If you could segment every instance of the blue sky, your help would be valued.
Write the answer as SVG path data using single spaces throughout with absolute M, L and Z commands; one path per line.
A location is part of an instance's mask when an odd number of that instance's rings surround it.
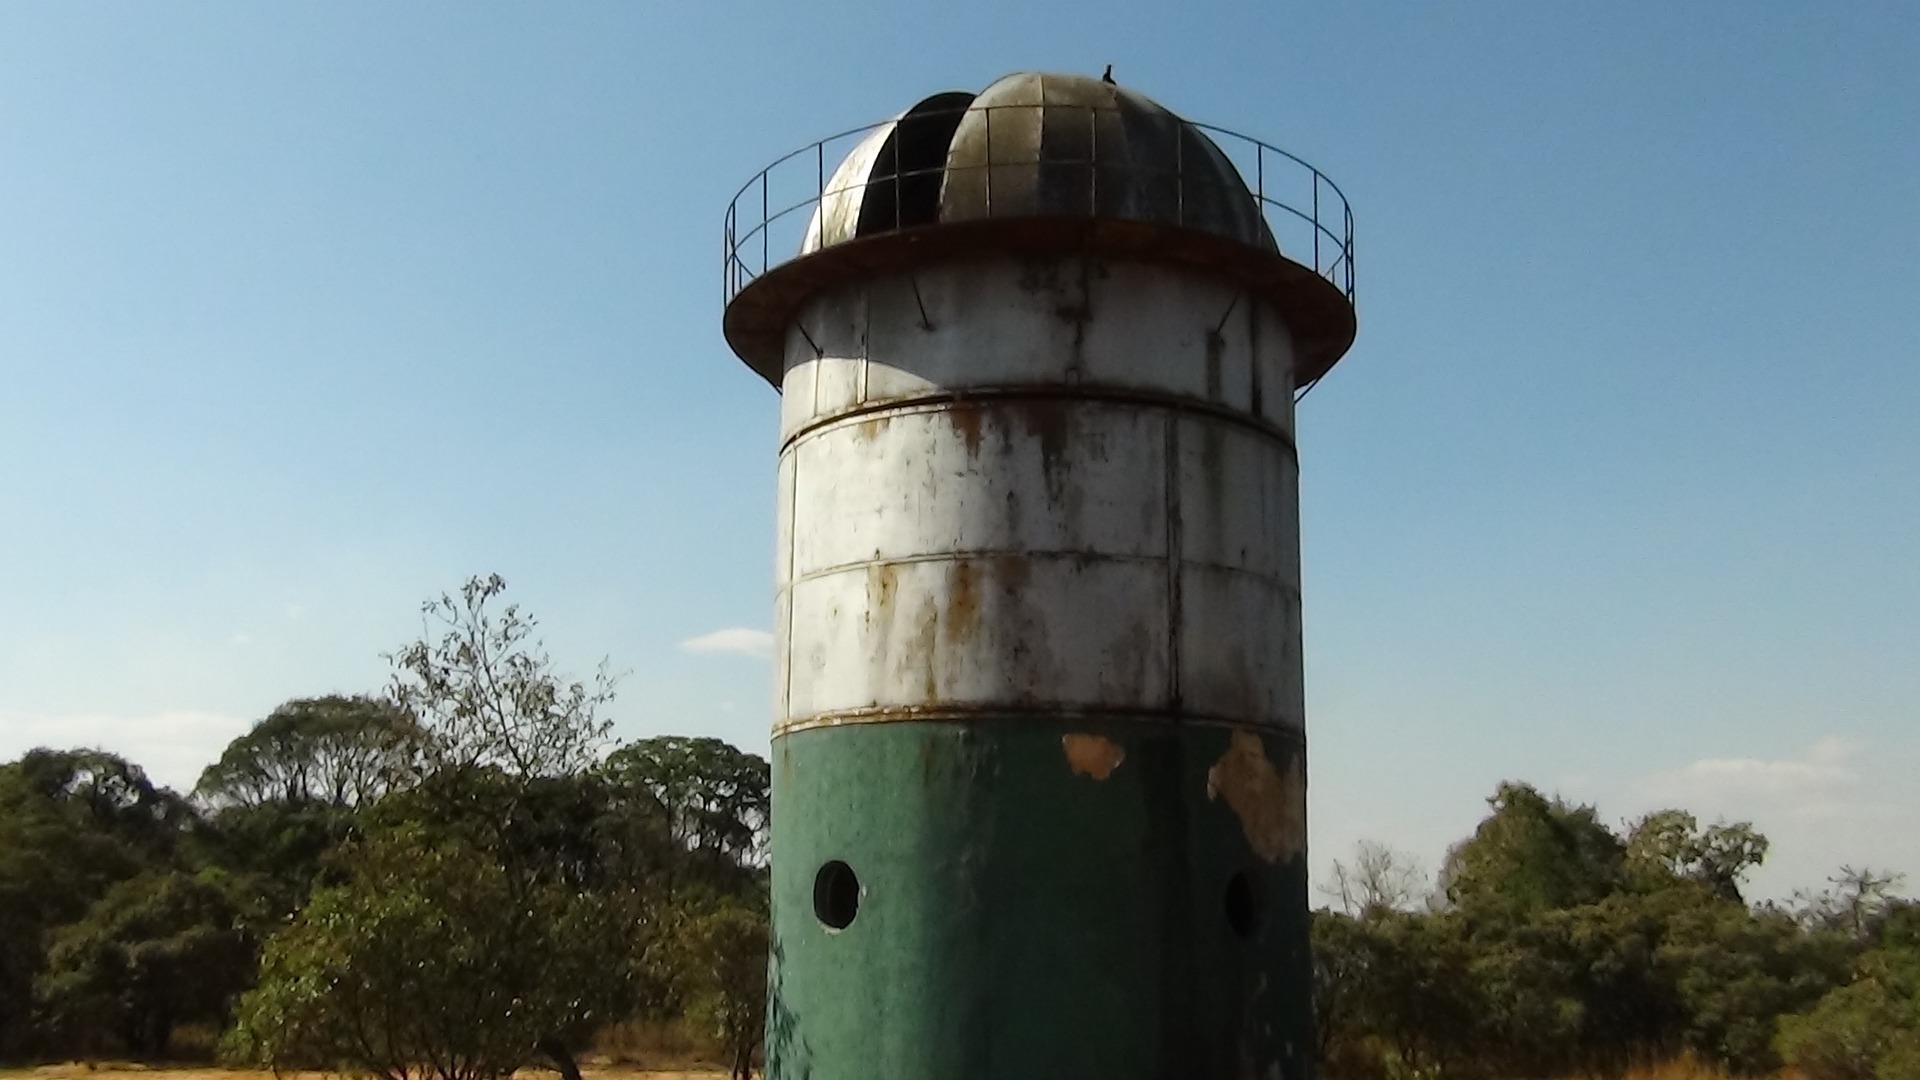
M 623 736 L 702 731 L 764 750 L 770 695 L 753 633 L 769 623 L 776 396 L 728 353 L 718 331 L 720 215 L 732 190 L 781 152 L 948 88 L 977 88 L 1013 69 L 1101 70 L 1186 114 L 1285 145 L 1337 179 L 1356 207 L 1361 333 L 1353 352 L 1301 407 L 1313 856 L 1317 867 L 1371 837 L 1436 864 L 1502 778 L 1526 779 L 1624 818 L 1667 804 L 1755 822 L 1777 842 L 1759 891 L 1782 894 L 1852 861 L 1920 874 L 1920 319 L 1920 10 L 1901 4 L 1069 4 L 55 4 L 0 5 L 0 757 L 39 743 L 101 742 L 184 786 L 229 738 L 285 698 L 379 687 L 386 652 L 417 632 L 419 601 L 475 572 L 502 572 L 564 666 L 583 672 L 604 655 L 629 672 L 616 713 Z

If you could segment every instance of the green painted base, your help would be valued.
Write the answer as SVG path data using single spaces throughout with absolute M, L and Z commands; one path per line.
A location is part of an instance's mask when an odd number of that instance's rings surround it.
M 772 860 L 775 955 L 767 1045 L 768 1080 L 1124 1080 L 1152 1078 L 1310 1080 L 1312 1052 L 1302 747 L 1296 737 L 1217 727 L 1006 719 L 972 723 L 908 722 L 863 724 L 798 732 L 774 739 Z

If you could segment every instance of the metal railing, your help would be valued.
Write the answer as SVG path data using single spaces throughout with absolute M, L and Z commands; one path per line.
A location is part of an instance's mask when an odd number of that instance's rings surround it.
M 1345 196 L 1330 179 L 1299 157 L 1266 143 L 1220 127 L 1192 122 L 1173 124 L 1173 168 L 1152 168 L 1135 163 L 1124 151 L 1100 155 L 1098 113 L 1118 110 L 1082 105 L 971 106 L 945 115 L 949 128 L 966 118 L 961 113 L 980 114 L 988 160 L 950 169 L 943 160 L 923 168 L 890 168 L 883 174 L 829 188 L 842 162 L 872 134 L 897 122 L 889 120 L 839 132 L 786 154 L 758 173 L 735 194 L 725 213 L 724 298 L 728 303 L 759 276 L 800 254 L 812 228 L 824 228 L 822 205 L 856 188 L 892 188 L 893 230 L 922 224 L 903 219 L 906 200 L 899 196 L 910 180 L 952 184 L 970 172 L 981 173 L 985 206 L 970 208 L 973 218 L 1032 216 L 1031 200 L 996 215 L 992 192 L 995 169 L 1034 168 L 1044 175 L 1086 180 L 1085 196 L 1045 210 L 1050 216 L 1131 217 L 1218 232 L 1217 207 L 1247 197 L 1284 257 L 1312 269 L 1352 302 L 1355 296 L 1353 215 Z M 1018 109 L 1028 114 L 1045 109 L 1050 126 L 1055 115 L 1084 112 L 1089 119 L 1085 158 L 1036 157 L 1032 149 L 994 161 L 991 132 L 994 112 Z M 1239 175 L 1236 187 L 1212 159 L 1190 164 L 1192 131 L 1211 141 Z M 1172 202 L 1171 214 L 1162 204 L 1151 215 L 1101 209 L 1139 198 L 1143 191 Z M 927 123 L 942 114 L 916 113 L 899 124 Z M 885 220 L 870 230 L 863 215 L 861 236 L 890 231 Z M 1137 148 L 1138 131 L 1129 133 L 1128 146 Z

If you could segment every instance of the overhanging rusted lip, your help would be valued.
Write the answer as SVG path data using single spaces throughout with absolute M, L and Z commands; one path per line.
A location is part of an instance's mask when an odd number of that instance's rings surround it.
M 1273 303 L 1295 337 L 1295 386 L 1305 386 L 1322 377 L 1348 351 L 1358 331 L 1354 307 L 1337 286 L 1297 261 L 1214 234 L 1157 223 L 1114 218 L 1035 217 L 953 222 L 887 232 L 844 241 L 778 265 L 742 288 L 726 309 L 722 328 L 732 350 L 776 388 L 782 381 L 787 332 L 802 306 L 819 291 L 850 280 L 934 263 L 1001 256 L 1055 256 L 1079 254 L 1184 267 L 1234 281 Z

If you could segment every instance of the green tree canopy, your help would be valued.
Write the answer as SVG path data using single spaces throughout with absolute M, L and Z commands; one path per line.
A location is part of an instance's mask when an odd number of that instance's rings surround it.
M 1625 844 L 1599 821 L 1592 807 L 1570 805 L 1556 798 L 1550 800 L 1525 783 L 1502 783 L 1488 801 L 1492 811 L 1471 837 L 1450 851 L 1442 875 L 1446 897 L 1465 911 L 1522 915 L 1567 908 L 1596 901 L 1620 887 L 1625 856 Z
M 257 987 L 244 997 L 226 1050 L 237 1060 L 283 1069 L 337 1069 L 395 1080 L 497 1080 L 547 1054 L 559 1033 L 618 1020 L 631 990 L 626 919 L 603 897 L 551 885 L 527 887 L 488 853 L 461 842 L 436 842 L 403 830 L 355 844 L 347 883 L 318 889 L 294 925 L 267 943 Z
M 738 1080 L 747 1080 L 766 1024 L 770 929 L 765 911 L 729 899 L 701 913 L 682 927 L 682 945 L 689 958 L 683 970 L 688 980 L 683 992 L 690 1015 L 718 1040 L 729 1056 L 732 1075 Z
M 182 837 L 196 821 L 192 808 L 172 792 L 154 785 L 139 767 L 115 755 L 95 750 L 59 751 L 39 749 L 0 767 L 0 1055 L 18 1055 L 35 1044 L 33 985 L 46 966 L 47 942 L 56 928 L 81 918 L 111 887 L 150 868 L 171 865 Z
M 1782 1058 L 1811 1080 L 1913 1080 L 1920 1077 L 1920 907 L 1904 906 L 1890 913 L 1879 928 L 1879 942 L 1859 958 L 1854 977 L 1848 984 L 1831 991 L 1806 1012 L 1782 1019 L 1776 1041 Z
M 148 1059 L 165 1055 L 175 1025 L 192 1022 L 223 1024 L 233 999 L 252 979 L 254 955 L 251 939 L 239 924 L 239 912 L 222 888 L 181 871 L 151 871 L 116 884 L 79 921 L 60 928 L 52 937 L 46 970 L 38 977 L 37 994 L 64 1046 L 97 1052 L 114 1051 Z
M 769 812 L 770 769 L 767 761 L 718 739 L 666 736 L 635 741 L 614 751 L 599 769 L 619 807 L 637 819 L 659 823 L 665 833 L 655 838 L 666 846 L 662 858 L 669 891 L 686 880 L 727 891 L 738 891 L 744 875 L 763 865 Z
M 561 677 L 534 636 L 535 622 L 513 605 L 496 606 L 506 582 L 492 575 L 424 604 L 428 632 L 394 654 L 393 705 L 422 726 L 420 782 L 382 801 L 365 819 L 366 836 L 342 850 L 343 884 L 320 888 L 293 927 L 269 942 L 259 984 L 246 998 L 232 1049 L 247 1059 L 275 1064 L 311 1063 L 404 1080 L 423 1069 L 445 1080 L 491 1080 L 544 1055 L 577 1080 L 572 1047 L 596 1026 L 622 1017 L 633 1001 L 638 904 L 631 887 L 620 882 L 589 889 L 598 800 L 592 774 L 609 725 L 598 711 L 613 698 L 612 680 L 603 673 L 589 685 Z
M 370 803 L 414 776 L 424 734 L 410 714 L 390 702 L 365 696 L 329 696 L 288 701 L 227 745 L 219 760 L 202 771 L 194 794 L 215 807 L 253 807 L 273 803 L 299 807 L 314 804 L 341 808 Z
M 1723 899 L 1741 902 L 1740 884 L 1746 875 L 1763 863 L 1770 843 L 1748 823 L 1716 824 L 1702 829 L 1693 814 L 1670 808 L 1647 815 L 1632 825 L 1625 844 L 1627 878 L 1639 888 L 1658 888 L 1679 880 L 1699 883 Z

